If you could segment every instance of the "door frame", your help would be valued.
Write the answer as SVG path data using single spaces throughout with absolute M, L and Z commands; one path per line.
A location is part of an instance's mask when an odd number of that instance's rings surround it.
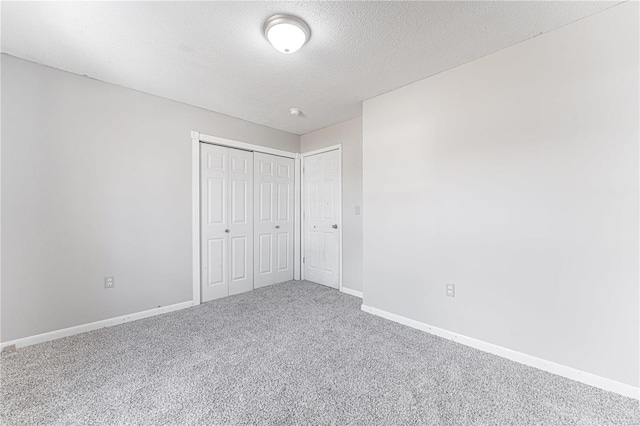
M 294 159 L 294 270 L 294 279 L 300 279 L 302 266 L 301 261 L 301 203 L 301 154 L 275 149 L 253 144 L 203 134 L 197 131 L 191 131 L 192 151 L 192 269 L 192 283 L 193 305 L 201 304 L 201 269 L 200 228 L 200 144 L 204 143 L 255 152 L 259 152 Z M 256 218 L 254 214 L 254 227 Z
M 338 151 L 338 168 L 339 172 L 338 181 L 338 194 L 340 217 L 338 222 L 339 236 L 339 261 L 338 265 L 339 269 L 339 291 L 343 291 L 343 211 L 342 206 L 343 202 L 342 197 L 342 144 L 336 144 L 330 146 L 306 152 L 300 154 L 300 167 L 302 168 L 304 164 L 304 158 L 307 157 L 332 151 Z M 301 254 L 300 261 L 300 276 L 304 281 L 304 267 L 301 263 L 305 256 L 304 233 L 304 217 L 303 213 L 304 205 L 304 171 L 302 169 L 300 187 L 300 205 L 299 209 L 302 219 L 300 223 L 299 233 L 301 237 L 300 242 L 300 250 Z

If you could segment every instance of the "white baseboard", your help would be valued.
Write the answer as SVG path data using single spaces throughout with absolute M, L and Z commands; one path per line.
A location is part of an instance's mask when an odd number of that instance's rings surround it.
M 343 287 L 339 290 L 342 292 L 356 297 L 363 298 L 363 292 L 351 289 L 346 287 Z
M 53 340 L 82 333 L 102 328 L 108 327 L 133 321 L 187 308 L 193 306 L 193 301 L 188 301 L 180 303 L 152 309 L 148 310 L 90 323 L 53 331 L 18 339 L 0 343 L 0 351 L 8 346 L 14 345 L 18 348 Z
M 608 391 L 617 393 L 630 398 L 640 399 L 640 388 L 590 373 L 539 358 L 459 334 L 414 320 L 363 304 L 360 310 L 440 337 L 477 349 L 529 366 L 533 367 L 570 379 Z

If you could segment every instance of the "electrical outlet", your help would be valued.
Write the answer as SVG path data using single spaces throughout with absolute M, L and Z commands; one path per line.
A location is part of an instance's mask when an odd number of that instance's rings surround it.
M 361 208 L 358 204 L 358 206 L 355 206 L 355 215 L 360 215 L 361 213 Z
M 446 295 L 450 297 L 455 297 L 455 284 L 446 284 Z
M 104 287 L 107 288 L 113 288 L 115 285 L 115 277 L 113 276 L 106 276 L 104 282 Z

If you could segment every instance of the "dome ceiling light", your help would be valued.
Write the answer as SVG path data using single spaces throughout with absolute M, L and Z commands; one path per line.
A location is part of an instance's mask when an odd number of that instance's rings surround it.
M 287 54 L 292 53 L 300 49 L 309 39 L 311 34 L 309 26 L 301 19 L 290 15 L 279 14 L 271 17 L 264 22 L 264 34 L 268 41 L 279 51 Z

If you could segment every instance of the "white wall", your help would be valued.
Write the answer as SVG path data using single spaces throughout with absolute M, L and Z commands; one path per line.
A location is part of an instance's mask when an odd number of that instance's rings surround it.
M 2 164 L 2 238 L 1 339 L 5 341 L 185 301 L 192 299 L 191 262 L 191 130 L 294 152 L 299 152 L 299 136 L 14 58 L 2 54 Z M 115 275 L 115 289 L 103 289 L 105 275 Z
M 307 152 L 333 145 L 342 144 L 342 180 L 343 204 L 343 286 L 358 291 L 362 291 L 362 244 L 363 238 L 362 231 L 363 227 L 362 216 L 363 212 L 362 207 L 362 118 L 357 118 L 312 132 L 301 136 L 301 152 Z M 361 207 L 361 214 L 356 216 L 356 205 Z
M 364 304 L 448 330 L 638 387 L 639 367 L 639 110 L 638 3 L 627 3 L 465 65 L 366 101 L 363 109 L 364 164 Z M 456 283 L 456 298 L 445 297 L 445 283 Z

